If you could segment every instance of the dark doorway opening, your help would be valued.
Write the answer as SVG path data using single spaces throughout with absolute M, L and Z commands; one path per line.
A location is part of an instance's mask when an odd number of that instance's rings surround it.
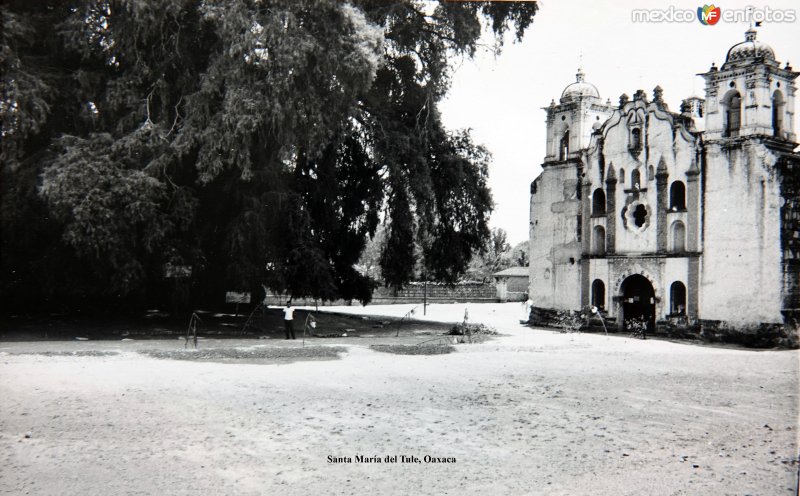
M 644 320 L 647 324 L 647 332 L 652 333 L 655 329 L 655 295 L 653 287 L 649 280 L 643 276 L 638 274 L 634 274 L 625 279 L 621 286 L 622 298 L 622 319 L 625 330 L 628 330 L 627 321 L 634 319 Z

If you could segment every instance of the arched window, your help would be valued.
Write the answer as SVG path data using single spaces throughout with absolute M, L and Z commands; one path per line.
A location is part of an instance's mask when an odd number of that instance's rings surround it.
M 686 315 L 686 287 L 681 281 L 672 282 L 670 289 L 670 313 L 673 315 Z
M 640 181 L 640 173 L 638 169 L 636 169 L 631 172 L 631 188 L 634 189 L 639 189 L 641 186 Z
M 679 210 L 686 210 L 685 193 L 685 188 L 684 184 L 680 181 L 676 181 L 672 183 L 670 190 L 670 210 L 676 211 Z
M 634 150 L 639 150 L 641 147 L 641 129 L 637 128 L 632 128 L 630 136 L 630 148 Z
M 686 243 L 685 237 L 686 239 L 685 227 L 682 221 L 675 221 L 672 225 L 671 231 L 672 237 L 672 241 L 671 252 L 684 252 L 686 249 L 685 243 Z
M 779 137 L 781 136 L 782 131 L 784 104 L 782 93 L 778 90 L 773 93 L 772 104 L 772 127 L 774 136 Z
M 601 226 L 595 226 L 593 230 L 592 250 L 593 254 L 600 255 L 605 255 L 605 229 Z
M 727 94 L 724 100 L 725 108 L 725 121 L 724 136 L 728 137 L 737 136 L 741 125 L 741 97 L 738 91 L 733 90 Z
M 591 289 L 591 304 L 599 309 L 605 309 L 605 286 L 602 280 L 597 279 L 593 281 Z
M 597 188 L 594 192 L 592 198 L 592 215 L 596 216 L 605 215 L 606 211 L 606 201 L 605 194 L 601 188 Z
M 625 175 L 625 170 L 624 168 L 620 168 L 619 174 L 618 178 L 619 176 L 620 183 L 624 185 L 626 176 Z
M 566 160 L 568 156 L 569 152 L 569 130 L 566 130 L 563 135 L 560 141 L 560 145 L 559 160 Z

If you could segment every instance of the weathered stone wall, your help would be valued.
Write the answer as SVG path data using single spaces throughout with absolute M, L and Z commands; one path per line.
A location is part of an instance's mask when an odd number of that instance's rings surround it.
M 706 153 L 704 209 L 705 223 L 699 304 L 699 319 L 725 321 L 731 326 L 745 328 L 763 323 L 780 323 L 784 320 L 781 313 L 783 281 L 780 216 L 781 201 L 779 176 L 776 172 L 774 154 L 756 138 L 746 139 L 731 139 L 706 144 Z
M 796 327 L 788 326 L 781 324 L 769 324 L 765 323 L 749 325 L 743 325 L 724 321 L 700 320 L 697 327 L 699 330 L 698 334 L 699 338 L 709 342 L 724 342 L 735 343 L 750 347 L 761 348 L 767 348 L 776 347 L 797 349 L 800 342 L 800 336 Z
M 781 232 L 782 272 L 783 279 L 782 288 L 783 300 L 782 304 L 784 316 L 788 324 L 796 327 L 800 318 L 800 161 L 785 158 L 779 165 L 779 171 L 781 175 L 781 214 L 782 228 Z
M 528 324 L 532 326 L 551 327 L 558 327 L 558 311 L 551 308 L 536 307 L 535 306 L 530 308 L 530 314 Z
M 562 164 L 547 165 L 532 186 L 531 205 L 530 296 L 537 306 L 562 309 L 580 309 L 580 263 L 581 255 L 580 226 L 580 215 L 579 162 L 571 161 Z

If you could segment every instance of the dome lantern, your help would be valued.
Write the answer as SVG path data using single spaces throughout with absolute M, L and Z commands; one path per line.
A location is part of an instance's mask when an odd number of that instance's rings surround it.
M 576 74 L 576 82 L 569 84 L 563 91 L 561 97 L 561 103 L 587 97 L 599 98 L 599 92 L 594 85 L 585 81 L 585 74 L 581 68 L 579 68 Z
M 723 66 L 723 70 L 732 67 L 738 67 L 748 65 L 755 62 L 759 62 L 771 65 L 777 66 L 776 56 L 774 50 L 767 44 L 757 40 L 757 31 L 753 28 L 749 28 L 745 33 L 745 41 L 739 43 L 730 48 L 727 54 L 725 62 Z

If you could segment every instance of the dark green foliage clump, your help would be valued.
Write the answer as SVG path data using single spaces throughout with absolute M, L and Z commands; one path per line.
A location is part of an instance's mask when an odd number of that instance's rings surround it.
M 390 225 L 380 262 L 387 283 L 398 288 L 410 280 L 419 259 L 433 278 L 452 282 L 464 273 L 472 253 L 488 238 L 488 218 L 492 204 L 486 180 L 489 155 L 464 132 L 451 132 L 443 128 L 437 105 L 448 89 L 451 57 L 474 55 L 484 20 L 500 42 L 508 28 L 520 39 L 536 13 L 535 3 L 481 3 L 362 0 L 237 0 L 232 2 L 108 0 L 3 1 L 0 57 L 2 64 L 2 175 L 0 295 L 9 308 L 171 305 L 175 307 L 222 302 L 225 290 L 250 291 L 257 302 L 265 287 L 298 296 L 369 300 L 374 281 L 353 268 L 382 218 Z

